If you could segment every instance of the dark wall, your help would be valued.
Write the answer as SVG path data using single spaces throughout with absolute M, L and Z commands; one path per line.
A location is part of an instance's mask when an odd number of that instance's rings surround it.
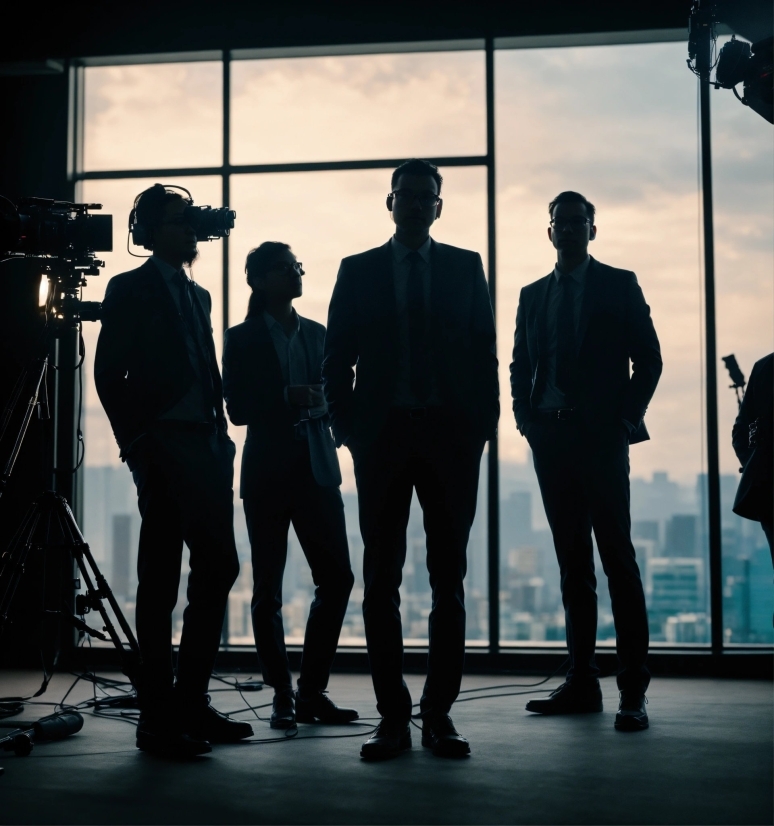
M 477 0 L 430 0 L 424 3 L 390 2 L 231 2 L 221 5 L 195 0 L 186 2 L 136 0 L 132 3 L 78 2 L 48 6 L 35 26 L 26 26 L 5 39 L 3 57 L 5 61 L 17 60 L 199 50 L 390 42 L 636 30 L 687 27 L 691 0 L 650 0 L 636 3 L 623 0 Z
M 65 75 L 0 78 L 0 95 L 5 115 L 0 137 L 0 193 L 15 202 L 24 195 L 73 200 L 73 186 L 67 179 L 67 80 Z M 41 317 L 38 308 L 40 269 L 30 261 L 0 262 L 0 410 L 4 409 L 19 374 L 40 349 Z M 12 622 L 0 642 L 0 664 L 34 667 L 40 663 L 41 634 L 40 615 L 44 578 L 44 560 L 33 550 L 13 604 Z M 0 501 L 0 553 L 7 548 L 28 506 L 41 492 L 45 483 L 43 469 L 45 424 L 33 417 L 8 485 Z M 67 574 L 67 566 L 62 566 L 60 553 L 48 560 L 49 585 L 55 584 L 57 577 Z M 12 440 L 8 438 L 19 421 L 18 415 L 11 423 L 11 430 L 0 444 L 0 467 L 4 468 Z M 24 394 L 21 401 L 25 404 L 30 394 Z M 53 382 L 49 380 L 49 392 L 53 392 Z

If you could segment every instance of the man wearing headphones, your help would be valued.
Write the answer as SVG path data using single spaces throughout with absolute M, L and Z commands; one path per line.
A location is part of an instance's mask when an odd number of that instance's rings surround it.
M 378 709 L 383 719 L 376 732 L 362 747 L 361 756 L 369 760 L 390 757 L 411 747 L 410 722 L 413 703 L 402 674 L 403 647 L 399 590 L 407 548 L 406 529 L 414 489 L 423 510 L 432 601 L 429 623 L 428 673 L 421 702 L 422 744 L 442 756 L 465 756 L 471 751 L 467 740 L 456 731 L 448 713 L 459 692 L 465 651 L 465 613 L 463 581 L 466 571 L 466 547 L 476 508 L 480 462 L 485 442 L 496 434 L 499 406 L 494 320 L 480 254 L 432 241 L 428 232 L 442 211 L 441 176 L 434 164 L 414 159 L 395 169 L 386 205 L 396 228 L 394 236 L 383 246 L 342 260 L 330 306 L 323 367 L 324 388 L 336 443 L 347 445 L 353 456 L 359 500 L 360 525 L 364 543 L 364 614 L 366 638 Z
M 141 710 L 137 747 L 153 752 L 182 758 L 211 751 L 210 742 L 233 742 L 252 735 L 250 724 L 233 721 L 209 705 L 208 684 L 218 649 L 229 592 L 240 569 L 233 534 L 233 464 L 235 448 L 226 431 L 221 384 L 210 323 L 211 298 L 208 292 L 190 279 L 182 268 L 197 259 L 197 234 L 184 212 L 193 201 L 158 183 L 138 196 L 130 221 L 134 239 L 153 253 L 140 268 L 116 276 L 109 282 L 103 304 L 102 327 L 95 355 L 95 384 L 122 453 L 137 487 L 142 522 L 139 541 L 136 628 L 143 662 L 137 686 Z M 174 683 L 171 616 L 177 600 L 184 541 L 190 550 L 188 597 Z

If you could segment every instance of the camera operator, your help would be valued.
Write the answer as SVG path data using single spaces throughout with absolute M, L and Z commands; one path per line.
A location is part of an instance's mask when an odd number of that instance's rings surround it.
M 108 284 L 95 360 L 95 385 L 137 489 L 142 522 L 139 541 L 136 628 L 143 664 L 137 687 L 141 710 L 136 746 L 143 750 L 180 757 L 210 752 L 210 742 L 233 742 L 252 735 L 250 724 L 233 721 L 209 705 L 208 683 L 218 649 L 229 592 L 238 574 L 239 566 L 233 531 L 233 464 L 235 448 L 226 431 L 221 384 L 210 323 L 211 295 L 187 276 L 183 268 L 197 258 L 197 232 L 184 212 L 192 202 L 158 183 L 137 196 L 134 217 L 153 255 L 138 269 L 115 276 Z M 184 541 L 190 549 L 190 571 L 175 685 L 172 658 L 172 613 L 177 600 Z

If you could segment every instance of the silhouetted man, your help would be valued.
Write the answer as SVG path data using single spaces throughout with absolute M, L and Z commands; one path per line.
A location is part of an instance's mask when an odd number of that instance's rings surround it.
M 547 699 L 529 701 L 527 710 L 547 714 L 603 711 L 595 655 L 597 604 L 592 538 L 592 529 L 609 585 L 621 670 L 617 679 L 622 698 L 614 726 L 622 730 L 646 729 L 645 695 L 650 676 L 646 666 L 649 637 L 645 598 L 630 532 L 629 444 L 649 439 L 643 417 L 657 385 L 662 367 L 659 344 L 642 291 L 633 273 L 604 265 L 587 255 L 589 241 L 595 239 L 594 206 L 577 192 L 563 192 L 550 203 L 548 236 L 558 253 L 554 271 L 521 290 L 510 379 L 517 427 L 532 447 L 534 464 L 559 563 L 570 665 L 566 682 Z
M 141 749 L 178 757 L 210 752 L 209 742 L 232 742 L 252 735 L 250 724 L 230 720 L 209 705 L 208 684 L 219 645 L 228 596 L 239 570 L 233 531 L 233 461 L 236 448 L 226 433 L 221 383 L 210 325 L 210 293 L 189 279 L 182 267 L 197 258 L 197 235 L 182 213 L 189 201 L 158 184 L 143 192 L 135 202 L 137 224 L 144 228 L 153 256 L 138 269 L 115 276 L 109 283 L 103 305 L 103 320 L 95 358 L 95 384 L 123 456 L 133 474 L 142 520 L 139 543 L 136 629 L 144 666 L 137 686 L 141 709 L 136 745 Z M 172 614 L 177 600 L 184 541 L 190 549 L 190 573 L 174 689 L 171 642 Z
M 304 270 L 287 244 L 266 241 L 248 254 L 245 268 L 251 293 L 246 320 L 226 331 L 223 359 L 224 393 L 229 416 L 235 425 L 249 425 L 242 459 L 241 490 L 252 553 L 254 587 L 251 607 L 254 635 L 265 683 L 275 688 L 270 727 L 287 730 L 298 722 L 346 723 L 358 718 L 357 710 L 335 706 L 325 692 L 354 580 L 350 564 L 343 503 L 340 492 L 341 476 L 335 447 L 331 434 L 320 376 L 325 327 L 296 313 L 292 300 L 301 296 Z M 315 590 L 306 627 L 298 690 L 294 696 L 285 643 L 282 616 L 282 585 L 291 522 L 311 569 Z
M 378 709 L 383 719 L 374 735 L 362 747 L 361 756 L 372 759 L 392 756 L 411 746 L 409 723 L 413 704 L 402 674 L 403 650 L 399 589 L 406 552 L 406 529 L 414 489 L 423 510 L 432 600 L 429 628 L 428 674 L 420 704 L 423 722 L 422 743 L 438 754 L 455 756 L 469 754 L 469 743 L 456 731 L 448 714 L 460 688 L 465 648 L 464 578 L 466 571 L 466 547 L 475 512 L 480 461 L 485 441 L 495 435 L 499 411 L 497 365 L 493 316 L 481 259 L 477 253 L 437 243 L 429 237 L 430 226 L 442 214 L 441 177 L 435 165 L 414 159 L 395 169 L 386 205 L 396 226 L 394 237 L 381 247 L 342 260 L 330 307 L 322 374 L 336 443 L 347 445 L 354 459 L 364 551 L 364 614 L 366 638 Z
M 735 513 L 745 518 L 760 522 L 768 543 L 774 561 L 773 531 L 774 533 L 774 440 L 772 436 L 774 412 L 774 352 L 756 362 L 752 370 L 745 395 L 733 428 L 732 441 L 735 452 L 742 466 L 742 475 L 733 508 Z

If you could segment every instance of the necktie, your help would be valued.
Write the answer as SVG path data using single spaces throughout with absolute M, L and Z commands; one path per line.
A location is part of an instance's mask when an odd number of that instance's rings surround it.
M 185 323 L 191 335 L 197 340 L 197 327 L 193 311 L 192 297 L 190 293 L 190 281 L 183 271 L 179 271 L 175 277 L 179 292 L 181 312 Z
M 423 260 L 419 252 L 413 251 L 407 256 L 410 266 L 407 289 L 407 303 L 409 326 L 410 371 L 410 389 L 415 398 L 423 403 L 429 394 L 430 376 L 430 366 L 427 330 L 427 315 L 425 310 L 424 289 L 422 276 Z
M 557 328 L 556 375 L 556 386 L 565 395 L 568 406 L 572 406 L 572 399 L 575 359 L 576 340 L 572 280 L 568 275 L 562 275 L 559 280 L 560 296 L 556 320 Z

